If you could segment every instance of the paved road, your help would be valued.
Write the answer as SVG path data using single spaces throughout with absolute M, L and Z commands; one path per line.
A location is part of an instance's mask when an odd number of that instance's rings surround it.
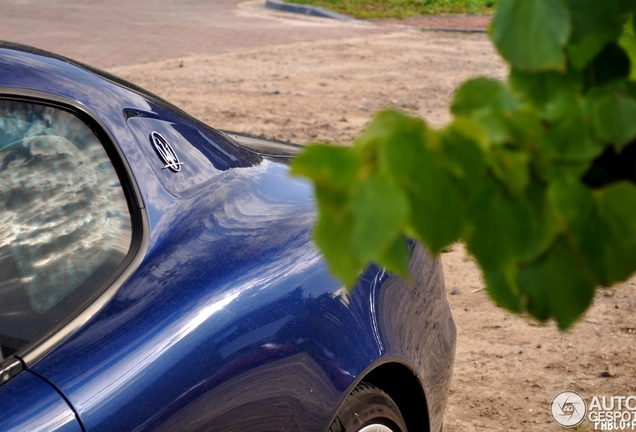
M 56 52 L 102 68 L 140 63 L 195 54 L 210 54 L 292 42 L 345 37 L 391 31 L 389 27 L 309 17 L 265 8 L 263 0 L 247 1 L 229 0 L 0 0 L 0 39 L 23 43 Z

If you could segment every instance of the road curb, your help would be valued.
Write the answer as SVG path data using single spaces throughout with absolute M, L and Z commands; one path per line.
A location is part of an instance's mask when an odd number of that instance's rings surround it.
M 337 13 L 321 7 L 285 2 L 281 0 L 266 0 L 266 7 L 278 10 L 303 14 L 312 16 L 328 18 L 344 21 L 356 21 L 355 19 L 348 16 Z
M 283 0 L 266 0 L 265 5 L 269 8 L 289 12 L 319 17 L 335 19 L 343 21 L 360 21 L 354 18 L 330 10 L 322 7 L 286 2 Z M 459 33 L 485 33 L 488 31 L 483 28 L 472 28 L 447 26 L 441 25 L 442 26 L 430 25 L 418 26 L 411 24 L 405 24 L 395 23 L 394 25 L 398 27 L 410 28 L 417 27 L 424 31 L 458 32 Z M 363 22 L 379 22 L 384 21 L 381 19 L 374 20 L 362 21 Z M 450 15 L 446 16 L 437 16 L 437 18 L 442 18 L 458 16 L 461 15 Z
M 425 26 L 421 28 L 424 31 L 434 31 L 447 32 L 470 33 L 487 33 L 487 29 L 475 28 L 463 28 L 441 27 L 429 27 Z

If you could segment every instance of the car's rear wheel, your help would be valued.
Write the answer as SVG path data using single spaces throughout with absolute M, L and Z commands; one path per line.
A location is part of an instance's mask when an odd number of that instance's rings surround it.
M 408 432 L 404 420 L 397 406 L 388 394 L 369 383 L 361 382 L 349 395 L 340 409 L 328 432 Z

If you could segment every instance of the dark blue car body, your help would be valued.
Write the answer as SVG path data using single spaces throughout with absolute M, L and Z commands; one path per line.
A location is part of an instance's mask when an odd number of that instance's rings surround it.
M 132 235 L 127 255 L 90 297 L 23 347 L 0 361 L 0 431 L 124 431 L 128 430 L 327 431 L 347 395 L 362 379 L 382 389 L 396 401 L 410 430 L 441 431 L 454 358 L 456 330 L 446 298 L 440 260 L 413 243 L 410 267 L 413 285 L 372 265 L 362 276 L 351 295 L 331 276 L 310 238 L 316 214 L 310 184 L 289 177 L 287 163 L 292 146 L 215 131 L 153 95 L 109 75 L 55 55 L 6 43 L 0 45 L 0 98 L 62 107 L 83 120 L 100 139 L 118 170 L 131 213 Z M 179 172 L 168 169 L 148 140 L 154 131 L 169 139 L 182 164 Z M 9 318 L 0 314 L 0 332 Z

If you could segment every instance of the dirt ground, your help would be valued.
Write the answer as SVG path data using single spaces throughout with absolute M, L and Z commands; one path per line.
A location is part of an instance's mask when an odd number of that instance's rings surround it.
M 346 39 L 284 45 L 258 50 L 184 58 L 112 69 L 117 74 L 155 92 L 215 127 L 258 134 L 301 143 L 318 140 L 349 143 L 377 109 L 394 106 L 424 117 L 434 126 L 441 126 L 449 120 L 448 106 L 454 89 L 467 77 L 478 75 L 502 78 L 507 72 L 485 35 L 426 32 L 403 29 L 393 33 Z M 636 395 L 636 359 L 632 352 L 636 344 L 636 277 L 610 290 L 599 290 L 593 307 L 571 332 L 561 334 L 552 323 L 538 324 L 524 317 L 510 315 L 494 306 L 485 293 L 479 272 L 459 243 L 443 256 L 448 295 L 458 328 L 458 343 L 452 388 L 445 417 L 445 432 L 492 430 L 550 431 L 562 429 L 550 417 L 550 402 L 557 393 L 566 390 L 577 391 L 589 401 L 595 395 Z M 593 430 L 594 426 L 587 422 L 578 430 Z

